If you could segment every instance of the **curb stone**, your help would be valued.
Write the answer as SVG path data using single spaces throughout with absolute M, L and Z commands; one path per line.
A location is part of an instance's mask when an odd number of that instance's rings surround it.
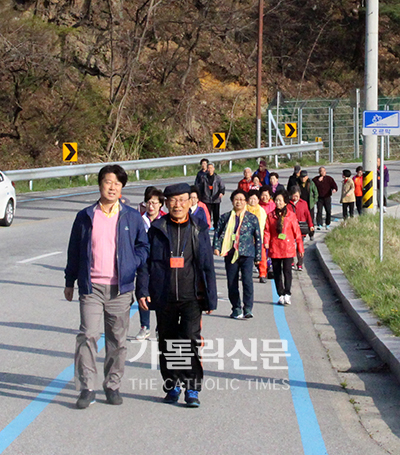
M 385 327 L 367 306 L 362 299 L 357 298 L 353 289 L 339 266 L 333 262 L 331 255 L 325 243 L 316 243 L 317 255 L 323 270 L 340 299 L 347 313 L 369 343 L 382 360 L 387 364 L 399 383 L 400 383 L 400 338 L 396 337 L 389 328 Z

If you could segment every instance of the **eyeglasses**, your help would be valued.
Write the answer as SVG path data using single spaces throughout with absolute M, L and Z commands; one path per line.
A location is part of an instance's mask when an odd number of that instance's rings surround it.
M 150 200 L 145 203 L 153 206 L 158 205 L 160 205 L 160 202 L 158 201 L 150 201 Z
M 244 199 L 239 199 L 235 198 L 233 202 L 246 202 L 246 199 L 242 198 Z
M 173 206 L 176 205 L 183 205 L 188 202 L 190 198 L 184 199 L 179 199 L 175 198 L 171 197 L 173 198 L 168 198 L 169 203 Z

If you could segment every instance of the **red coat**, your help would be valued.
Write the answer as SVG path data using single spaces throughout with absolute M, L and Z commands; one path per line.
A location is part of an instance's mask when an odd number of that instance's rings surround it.
M 269 245 L 268 256 L 272 258 L 292 258 L 296 256 L 296 242 L 297 244 L 297 251 L 300 253 L 304 253 L 304 247 L 301 233 L 298 221 L 296 215 L 292 212 L 289 209 L 284 219 L 282 234 L 286 235 L 285 239 L 279 239 L 276 227 L 278 219 L 275 213 L 275 211 L 268 214 L 264 234 L 264 245 Z
M 299 199 L 299 200 L 296 205 L 295 205 L 290 202 L 287 207 L 291 211 L 297 216 L 298 221 L 303 221 L 307 222 L 307 223 L 310 228 L 313 227 L 313 224 L 307 202 L 301 199 Z
M 250 188 L 253 184 L 252 180 L 248 181 L 244 178 L 243 179 L 239 181 L 238 185 L 238 189 L 241 189 L 247 192 L 251 189 Z

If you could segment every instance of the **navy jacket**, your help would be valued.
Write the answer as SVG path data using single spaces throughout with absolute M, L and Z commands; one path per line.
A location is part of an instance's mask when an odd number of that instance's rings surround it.
M 142 268 L 138 270 L 136 288 L 136 295 L 137 299 L 149 296 L 151 297 L 151 303 L 147 304 L 151 310 L 161 310 L 168 302 L 168 297 L 170 293 L 170 253 L 171 249 L 169 236 L 167 226 L 168 214 L 161 218 L 153 222 L 148 232 L 150 247 L 150 254 L 147 262 Z M 214 310 L 217 306 L 217 296 L 216 279 L 214 267 L 213 254 L 208 231 L 208 224 L 189 214 L 192 233 L 192 240 L 195 268 L 195 291 L 201 307 L 205 311 Z
M 134 287 L 134 281 L 136 270 L 146 262 L 149 251 L 147 236 L 142 219 L 138 211 L 120 202 L 121 209 L 118 215 L 117 230 L 117 263 L 119 291 L 121 294 L 133 291 Z M 76 279 L 78 281 L 79 295 L 89 294 L 92 293 L 92 285 L 90 277 L 92 254 L 91 248 L 93 243 L 91 241 L 94 213 L 98 203 L 95 204 L 80 211 L 77 215 L 72 228 L 68 249 L 68 254 L 67 265 L 65 269 L 65 275 L 66 287 L 73 287 Z

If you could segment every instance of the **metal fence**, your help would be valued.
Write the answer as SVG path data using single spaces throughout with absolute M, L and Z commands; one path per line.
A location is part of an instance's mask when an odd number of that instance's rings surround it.
M 188 164 L 198 164 L 201 158 L 207 158 L 211 161 L 218 162 L 224 161 L 229 162 L 229 170 L 232 170 L 232 161 L 250 158 L 269 157 L 275 157 L 275 165 L 278 166 L 278 156 L 283 155 L 292 156 L 293 154 L 314 153 L 318 163 L 320 150 L 323 150 L 323 144 L 311 143 L 313 144 L 297 144 L 271 147 L 211 153 L 199 155 L 176 156 L 159 158 L 127 161 L 108 163 L 100 163 L 77 165 L 72 165 L 33 169 L 15 170 L 4 172 L 14 181 L 29 181 L 29 189 L 33 190 L 33 180 L 78 176 L 97 174 L 105 164 L 118 164 L 124 167 L 125 171 L 135 171 L 137 179 L 140 180 L 140 170 L 182 166 L 184 175 L 186 176 Z
M 285 100 L 279 93 L 267 110 L 267 124 L 266 131 L 269 144 L 282 144 L 313 142 L 320 137 L 325 147 L 320 157 L 331 162 L 346 159 L 357 159 L 361 156 L 363 139 L 362 130 L 362 93 L 358 88 L 351 97 L 346 99 L 316 100 Z M 400 97 L 391 98 L 381 97 L 378 102 L 378 110 L 400 110 Z M 385 158 L 390 158 L 391 153 L 400 153 L 400 137 L 385 137 Z M 284 127 L 286 123 L 296 123 L 298 128 L 297 138 L 291 140 L 284 137 Z

